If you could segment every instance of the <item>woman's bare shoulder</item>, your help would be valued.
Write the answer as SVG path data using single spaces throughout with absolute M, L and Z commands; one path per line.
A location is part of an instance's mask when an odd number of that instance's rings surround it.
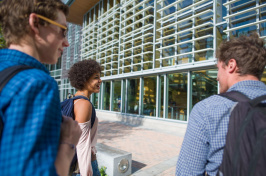
M 74 102 L 75 103 L 74 108 L 75 120 L 79 122 L 79 123 L 83 123 L 89 121 L 91 118 L 92 111 L 92 107 L 91 103 L 88 100 L 82 99 L 78 100 L 75 101 L 77 101 L 76 103 Z

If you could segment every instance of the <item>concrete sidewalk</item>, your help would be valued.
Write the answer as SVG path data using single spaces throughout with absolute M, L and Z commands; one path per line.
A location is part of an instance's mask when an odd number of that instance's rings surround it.
M 135 116 L 124 116 L 123 114 L 119 114 L 103 111 L 97 111 L 97 115 L 99 119 L 98 136 L 98 143 L 102 143 L 106 145 L 126 151 L 132 153 L 132 176 L 173 176 L 175 173 L 175 167 L 185 132 L 187 125 L 174 122 L 142 118 Z

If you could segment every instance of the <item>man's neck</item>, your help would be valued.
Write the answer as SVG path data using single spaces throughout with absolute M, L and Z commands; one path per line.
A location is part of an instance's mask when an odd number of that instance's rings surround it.
M 239 82 L 242 81 L 252 80 L 259 81 L 259 80 L 256 76 L 250 75 L 245 75 L 241 76 L 240 75 L 236 76 L 233 78 L 232 79 L 230 82 L 231 82 L 231 85 L 228 86 L 230 87 Z
M 33 57 L 39 61 L 40 61 L 38 52 L 37 51 L 35 46 L 29 43 L 33 43 L 34 42 L 29 42 L 25 40 L 24 40 L 19 43 L 21 44 L 10 44 L 9 49 L 12 49 L 20 51 Z

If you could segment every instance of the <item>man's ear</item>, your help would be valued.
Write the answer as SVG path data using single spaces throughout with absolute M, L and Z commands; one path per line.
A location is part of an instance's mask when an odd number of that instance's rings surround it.
M 39 34 L 39 21 L 37 20 L 39 20 L 37 16 L 35 15 L 37 14 L 31 13 L 29 17 L 29 24 L 30 28 L 35 34 Z
M 230 59 L 227 66 L 228 68 L 229 73 L 233 73 L 237 71 L 238 67 L 237 66 L 236 60 L 232 58 L 233 59 Z

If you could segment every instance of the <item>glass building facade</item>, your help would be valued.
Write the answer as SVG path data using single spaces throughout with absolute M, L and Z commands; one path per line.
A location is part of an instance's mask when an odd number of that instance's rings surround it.
M 50 74 L 50 76 L 54 78 L 57 83 L 59 87 L 61 87 L 61 83 L 62 79 L 61 80 L 62 72 L 62 57 L 61 57 L 59 58 L 58 59 L 57 64 L 45 64 L 45 67 L 49 70 Z M 60 89 L 59 90 L 60 92 Z
M 67 26 L 68 28 L 67 39 L 69 43 L 69 47 L 65 48 L 62 55 L 58 60 L 57 64 L 53 65 L 51 65 L 45 64 L 46 68 L 50 71 L 50 75 L 55 79 L 58 85 L 60 97 L 60 101 L 62 101 L 67 98 L 68 93 L 69 93 L 73 95 L 74 94 L 76 90 L 70 84 L 68 78 L 68 71 L 72 65 L 80 60 L 81 60 L 80 52 L 81 48 L 81 26 L 70 23 L 68 23 Z
M 67 38 L 69 43 L 69 47 L 65 48 L 62 56 L 62 66 L 61 71 L 62 69 L 61 79 L 61 83 L 59 86 L 60 93 L 60 97 L 61 101 L 62 101 L 67 98 L 68 93 L 71 93 L 69 94 L 74 95 L 76 91 L 70 84 L 69 80 L 68 79 L 68 72 L 71 66 L 75 63 L 81 60 L 81 44 L 80 46 L 81 40 L 81 31 L 82 27 L 81 26 L 70 23 L 68 23 L 68 29 Z
M 81 59 L 93 59 L 99 62 L 102 68 L 101 76 L 103 81 L 100 93 L 92 95 L 91 99 L 96 108 L 100 110 L 136 115 L 156 119 L 166 119 L 184 122 L 188 121 L 190 112 L 193 106 L 201 100 L 219 92 L 219 88 L 217 80 L 217 74 L 215 52 L 222 41 L 227 40 L 231 37 L 237 37 L 254 32 L 258 32 L 263 39 L 266 35 L 266 0 L 147 0 L 101 0 L 83 16 L 81 55 Z M 266 69 L 262 79 L 266 84 Z

